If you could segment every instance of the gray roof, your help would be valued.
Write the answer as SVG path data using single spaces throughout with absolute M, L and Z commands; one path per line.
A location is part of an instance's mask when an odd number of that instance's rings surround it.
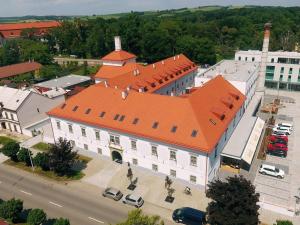
M 14 89 L 14 88 L 0 86 L 0 102 L 4 103 L 3 104 L 4 108 L 14 111 L 16 111 L 23 102 L 28 96 L 30 93 L 30 91 L 18 89 Z
M 83 76 L 71 74 L 69 75 L 47 81 L 36 84 L 34 85 L 36 86 L 50 88 L 57 88 L 55 87 L 62 88 L 67 88 L 90 80 L 92 79 L 88 76 Z
M 222 75 L 226 80 L 231 81 L 245 81 L 245 82 L 251 78 L 254 73 L 258 73 L 259 65 L 259 63 L 255 62 L 236 61 L 234 60 L 223 60 L 208 69 L 204 72 L 200 72 L 197 76 L 211 79 L 218 75 Z

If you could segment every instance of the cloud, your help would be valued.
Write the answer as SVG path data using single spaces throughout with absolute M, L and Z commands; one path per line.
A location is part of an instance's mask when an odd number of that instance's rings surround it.
M 133 11 L 156 10 L 187 7 L 193 7 L 207 5 L 267 5 L 290 6 L 300 6 L 300 0 L 270 0 L 266 1 L 256 0 L 183 0 L 0 0 L 0 14 L 2 17 L 31 15 L 80 15 L 103 14 Z

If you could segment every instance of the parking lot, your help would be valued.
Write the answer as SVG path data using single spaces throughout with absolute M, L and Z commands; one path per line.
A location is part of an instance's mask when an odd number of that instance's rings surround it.
M 284 96 L 288 95 L 296 101 L 282 101 L 282 107 L 280 108 L 276 117 L 276 123 L 284 122 L 293 124 L 293 131 L 291 135 L 289 135 L 288 146 L 288 153 L 286 158 L 283 158 L 276 156 L 267 155 L 267 159 L 261 163 L 275 166 L 280 169 L 284 170 L 286 176 L 282 179 L 266 175 L 263 175 L 258 172 L 259 167 L 256 172 L 256 176 L 254 182 L 256 189 L 260 194 L 260 201 L 284 208 L 294 211 L 295 210 L 297 211 L 296 197 L 294 196 L 299 196 L 300 178 L 299 174 L 300 168 L 300 152 L 297 148 L 300 143 L 299 137 L 300 133 L 300 98 L 299 93 L 284 92 Z

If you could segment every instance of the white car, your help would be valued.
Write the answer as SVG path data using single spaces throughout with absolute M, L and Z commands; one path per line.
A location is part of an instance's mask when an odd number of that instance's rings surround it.
M 135 208 L 139 208 L 143 205 L 144 201 L 142 198 L 142 197 L 132 194 L 127 194 L 129 195 L 124 196 L 122 200 L 122 201 L 124 204 L 128 204 L 137 207 Z
M 285 127 L 281 127 L 277 126 L 278 127 L 275 127 L 272 129 L 274 133 L 283 133 L 289 135 L 291 134 L 291 130 L 290 129 Z
M 292 131 L 293 129 L 293 125 L 288 123 L 279 123 L 274 126 L 276 127 L 286 128 Z
M 263 164 L 260 166 L 259 173 L 260 173 L 264 175 L 268 175 L 273 176 L 278 178 L 283 179 L 285 175 L 285 172 L 281 169 L 277 168 L 274 166 L 269 165 L 265 164 Z

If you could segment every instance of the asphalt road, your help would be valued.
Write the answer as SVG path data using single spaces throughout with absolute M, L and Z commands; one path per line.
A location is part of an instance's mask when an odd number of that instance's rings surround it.
M 104 198 L 101 195 L 89 194 L 68 187 L 39 177 L 5 165 L 0 165 L 0 198 L 7 200 L 13 197 L 21 199 L 24 201 L 24 208 L 42 208 L 50 218 L 56 218 L 61 217 L 69 219 L 72 225 L 84 225 L 115 224 L 122 221 L 127 218 L 127 213 L 134 208 L 112 200 Z

